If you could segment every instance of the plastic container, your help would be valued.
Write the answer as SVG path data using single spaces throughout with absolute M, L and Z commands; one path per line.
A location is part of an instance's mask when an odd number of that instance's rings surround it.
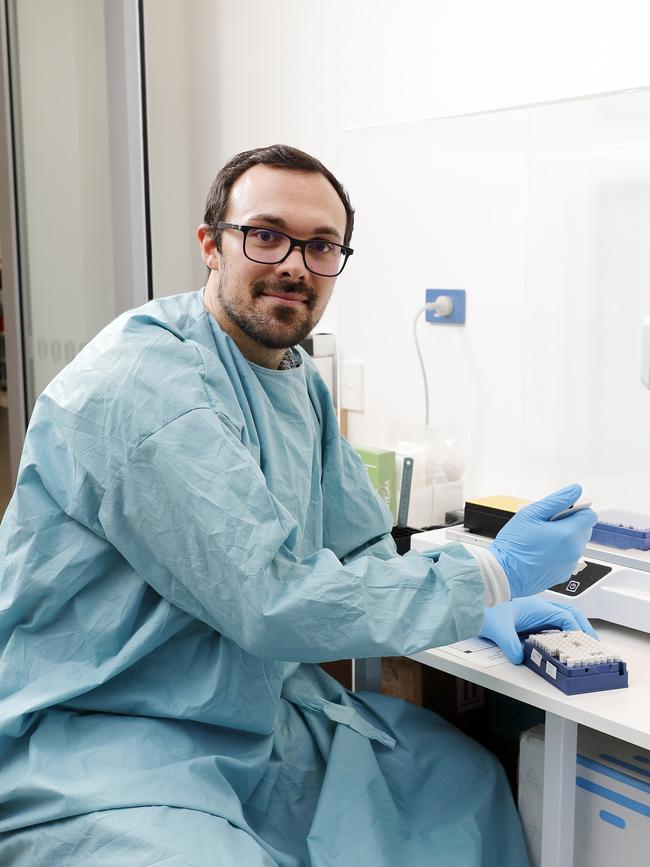
M 621 661 L 593 664 L 578 668 L 570 668 L 561 663 L 557 658 L 534 646 L 528 638 L 523 641 L 524 657 L 524 664 L 537 674 L 566 694 L 571 695 L 628 687 L 628 674 L 626 662 Z
M 402 555 L 407 553 L 411 547 L 411 536 L 414 534 L 423 532 L 420 528 L 406 527 L 398 527 L 396 526 L 392 528 L 391 534 L 396 544 L 398 554 Z
M 599 512 L 599 521 L 594 527 L 592 532 L 591 541 L 601 544 L 622 549 L 632 548 L 639 550 L 650 550 L 650 516 L 614 509 Z

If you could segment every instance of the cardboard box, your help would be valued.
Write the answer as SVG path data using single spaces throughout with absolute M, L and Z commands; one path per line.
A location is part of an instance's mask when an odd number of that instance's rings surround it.
M 383 657 L 381 661 L 381 692 L 430 709 L 465 731 L 471 729 L 473 725 L 485 729 L 486 708 L 485 691 L 479 686 L 405 657 Z
M 579 725 L 576 773 L 576 797 L 574 867 L 636 867 L 647 859 L 647 850 L 650 843 L 650 752 Z M 544 726 L 539 725 L 523 733 L 520 742 L 518 801 L 531 867 L 540 867 L 543 792 Z
M 419 663 L 404 657 L 383 657 L 381 661 L 381 693 L 405 700 L 422 707 L 422 667 Z

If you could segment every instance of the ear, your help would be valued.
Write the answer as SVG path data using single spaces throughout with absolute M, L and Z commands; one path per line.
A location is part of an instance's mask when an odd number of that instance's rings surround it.
M 197 229 L 197 236 L 201 249 L 201 254 L 204 262 L 209 269 L 213 271 L 219 270 L 220 266 L 220 260 L 221 256 L 216 247 L 210 228 L 207 224 L 203 223 Z

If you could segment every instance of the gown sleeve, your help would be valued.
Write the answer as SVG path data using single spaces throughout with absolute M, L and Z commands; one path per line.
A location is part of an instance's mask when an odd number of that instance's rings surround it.
M 208 408 L 196 408 L 166 424 L 138 445 L 105 488 L 98 516 L 107 539 L 160 595 L 257 656 L 285 661 L 318 662 L 342 658 L 408 654 L 478 634 L 483 619 L 484 587 L 477 561 L 460 545 L 453 544 L 432 552 L 392 558 L 390 544 L 379 536 L 365 554 L 355 551 L 354 541 L 338 555 L 327 546 L 300 560 L 292 551 L 292 540 L 299 529 L 295 520 L 269 490 L 260 468 L 225 418 Z

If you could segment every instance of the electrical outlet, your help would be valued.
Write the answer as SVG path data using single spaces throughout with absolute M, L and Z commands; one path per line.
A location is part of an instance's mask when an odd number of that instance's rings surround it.
M 460 325 L 465 324 L 466 290 L 452 289 L 425 289 L 425 303 L 431 303 L 441 296 L 447 296 L 452 300 L 453 306 L 452 313 L 448 316 L 441 316 L 432 310 L 425 311 L 426 321 L 432 324 L 455 324 Z

